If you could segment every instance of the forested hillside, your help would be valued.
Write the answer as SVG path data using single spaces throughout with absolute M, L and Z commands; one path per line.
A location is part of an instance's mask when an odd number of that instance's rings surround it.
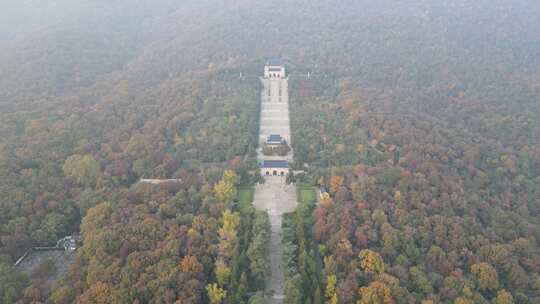
M 290 291 L 289 303 L 326 301 L 334 303 L 538 303 L 540 295 L 540 220 L 540 5 L 534 1 L 479 0 L 343 1 L 318 0 L 236 1 L 193 0 L 183 1 L 86 1 L 45 1 L 41 10 L 24 0 L 24 8 L 10 0 L 0 14 L 0 297 L 1 303 L 175 303 L 245 303 L 263 287 L 265 264 L 261 250 L 267 219 L 245 206 L 227 205 L 236 195 L 232 189 L 254 182 L 246 173 L 254 168 L 249 156 L 256 147 L 260 69 L 266 58 L 280 56 L 290 72 L 291 116 L 296 165 L 310 164 L 307 179 L 331 192 L 317 207 L 307 206 L 297 213 L 303 218 L 314 207 L 312 218 L 289 224 L 302 230 L 290 233 L 290 239 L 309 238 L 301 247 L 320 251 L 303 265 L 305 277 L 293 277 L 309 296 Z M 82 232 L 85 242 L 65 280 L 52 285 L 38 273 L 25 277 L 10 265 L 32 245 L 47 245 L 72 232 Z M 134 184 L 140 178 L 181 178 L 182 184 L 153 188 Z M 226 168 L 235 170 L 241 180 L 219 183 Z M 222 242 L 233 236 L 234 250 Z M 220 197 L 224 186 L 232 196 Z
M 539 268 L 536 261 L 540 258 L 537 242 L 539 236 L 540 189 L 538 185 L 540 162 L 538 146 L 533 142 L 539 138 L 526 136 L 527 132 L 538 134 L 538 124 L 527 119 L 537 104 L 530 103 L 529 113 L 506 114 L 507 121 L 489 121 L 498 113 L 468 111 L 466 97 L 440 96 L 433 101 L 443 104 L 442 98 L 448 103 L 441 112 L 431 113 L 420 109 L 431 101 L 420 98 L 407 101 L 350 83 L 351 79 L 339 80 L 317 81 L 321 98 L 296 96 L 292 104 L 299 109 L 297 123 L 310 128 L 296 128 L 295 150 L 298 160 L 318 165 L 310 169 L 317 184 L 329 188 L 329 194 L 314 211 L 313 238 L 320 243 L 324 261 L 324 280 L 333 287 L 328 297 L 336 297 L 339 303 L 367 300 L 369 294 L 389 294 L 398 304 L 430 299 L 435 302 L 484 303 L 499 296 L 509 298 L 505 292 L 511 292 L 517 303 L 535 303 L 538 299 Z M 497 125 L 515 136 L 506 136 L 502 130 L 496 133 L 490 128 L 473 128 L 474 123 Z M 538 101 L 540 90 L 524 92 Z M 313 80 L 297 82 L 299 92 Z M 477 101 L 477 106 L 491 110 L 495 106 Z M 457 115 L 445 115 L 454 112 L 461 105 L 466 108 Z M 370 286 L 358 293 L 352 286 Z M 504 105 L 512 108 L 512 100 L 506 100 Z M 464 123 L 455 126 L 456 116 Z M 337 94 L 325 96 L 325 92 L 337 92 Z M 472 124 L 468 130 L 465 120 Z

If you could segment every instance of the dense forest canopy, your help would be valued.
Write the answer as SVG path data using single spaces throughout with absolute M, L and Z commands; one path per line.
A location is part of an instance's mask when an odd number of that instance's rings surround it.
M 291 117 L 296 166 L 310 165 L 302 183 L 329 188 L 329 195 L 317 206 L 306 204 L 286 220 L 287 242 L 298 245 L 289 251 L 288 303 L 493 303 L 538 303 L 540 296 L 540 35 L 540 2 L 528 0 L 413 0 L 407 1 L 327 0 L 225 1 L 208 0 L 22 1 L 6 0 L 0 6 L 0 248 L 0 303 L 25 303 L 175 303 L 220 303 L 258 303 L 267 272 L 263 248 L 267 238 L 267 218 L 244 205 L 228 205 L 238 197 L 236 189 L 254 183 L 248 172 L 254 170 L 253 154 L 257 143 L 259 76 L 266 58 L 281 56 L 290 74 Z M 11 265 L 32 246 L 48 245 L 73 232 L 81 232 L 85 241 L 65 279 L 58 282 L 47 281 L 47 264 L 35 273 L 22 274 Z M 160 187 L 146 187 L 135 183 L 141 178 L 178 178 L 182 183 Z

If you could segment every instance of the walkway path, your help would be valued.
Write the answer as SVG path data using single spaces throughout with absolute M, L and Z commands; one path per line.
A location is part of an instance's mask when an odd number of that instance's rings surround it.
M 254 206 L 260 210 L 267 211 L 269 215 L 271 227 L 271 235 L 269 252 L 271 265 L 271 278 L 267 285 L 267 292 L 273 293 L 268 302 L 278 304 L 283 303 L 284 297 L 284 276 L 283 265 L 282 228 L 282 215 L 295 210 L 297 201 L 296 194 L 296 189 L 294 185 L 287 185 L 285 182 L 285 177 L 277 176 L 265 176 L 266 183 L 255 186 Z M 288 78 L 262 78 L 263 89 L 261 93 L 261 107 L 259 141 L 262 144 L 270 134 L 280 134 L 290 145 L 291 141 L 289 116 L 288 93 Z M 261 162 L 263 159 L 270 160 L 286 160 L 290 161 L 294 158 L 292 150 L 286 157 L 274 156 L 264 156 L 259 150 L 258 157 Z
M 262 144 L 270 134 L 280 134 L 288 143 L 290 147 L 291 144 L 291 138 L 289 114 L 288 78 L 262 78 L 263 89 L 261 93 L 261 106 L 260 121 L 259 142 Z M 275 159 L 285 159 L 289 161 L 293 160 L 293 154 L 292 149 L 286 157 L 276 156 L 263 156 L 260 148 L 258 157 L 262 160 L 263 158 L 268 160 Z
M 271 303 L 282 303 L 284 296 L 284 274 L 282 266 L 283 262 L 282 233 L 282 214 L 294 211 L 296 207 L 296 187 L 293 185 L 288 185 L 284 182 L 285 177 L 274 176 L 266 177 L 266 184 L 261 184 L 256 186 L 255 191 L 254 204 L 257 209 L 267 211 L 269 215 L 271 226 L 270 253 L 271 271 L 271 278 L 268 283 L 267 290 L 274 293 Z

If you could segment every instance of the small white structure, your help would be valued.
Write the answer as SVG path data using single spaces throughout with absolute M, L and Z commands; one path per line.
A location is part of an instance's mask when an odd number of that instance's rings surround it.
M 285 78 L 286 75 L 284 66 L 281 65 L 281 63 L 279 59 L 272 59 L 265 65 L 264 70 L 264 78 L 268 79 L 269 78 Z
M 171 183 L 178 183 L 182 181 L 181 179 L 140 179 L 140 183 L 147 183 L 155 185 Z
M 67 236 L 57 241 L 56 248 L 60 249 L 62 248 L 66 251 L 73 251 L 77 250 L 78 246 L 82 241 L 82 237 L 77 235 L 73 235 L 71 236 Z

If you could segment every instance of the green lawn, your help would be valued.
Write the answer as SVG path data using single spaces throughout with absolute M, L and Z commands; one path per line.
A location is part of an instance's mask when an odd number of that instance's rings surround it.
M 299 187 L 297 188 L 298 200 L 299 202 L 308 203 L 314 203 L 316 200 L 316 193 L 314 188 L 312 187 Z
M 238 192 L 238 199 L 241 204 L 247 203 L 248 204 L 253 202 L 254 194 L 254 189 L 251 187 L 239 187 Z

